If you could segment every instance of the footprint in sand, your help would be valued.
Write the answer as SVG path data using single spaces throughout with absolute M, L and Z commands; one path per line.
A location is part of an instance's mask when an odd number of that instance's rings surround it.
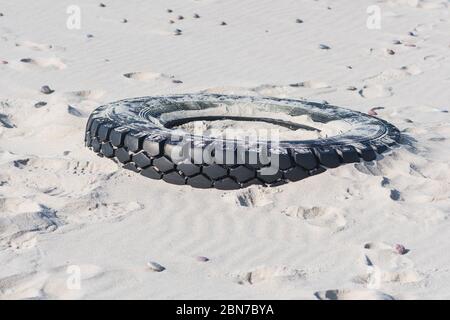
M 227 199 L 236 203 L 240 207 L 251 208 L 258 207 L 262 207 L 273 203 L 273 195 L 275 191 L 266 188 L 255 186 L 253 186 L 242 191 L 238 191 L 237 194 L 233 193 L 229 193 L 224 196 Z
M 28 299 L 81 299 L 84 293 L 82 288 L 86 286 L 84 282 L 90 282 L 95 281 L 103 276 L 105 272 L 99 266 L 86 264 L 76 264 L 72 265 L 66 265 L 57 267 L 38 272 L 34 272 L 18 274 L 13 275 L 0 279 L 0 299 L 3 300 L 11 299 L 15 300 Z M 79 275 L 79 283 L 73 280 L 75 273 Z
M 341 210 L 337 208 L 331 207 L 308 207 L 290 206 L 281 212 L 287 216 L 300 219 L 312 226 L 331 229 L 335 231 L 340 231 L 344 229 L 347 225 L 347 221 L 344 216 Z
M 146 81 L 164 79 L 171 79 L 175 77 L 171 76 L 165 74 L 153 72 L 130 72 L 132 73 L 127 73 L 123 74 L 123 76 L 129 79 L 141 81 Z
M 386 70 L 374 76 L 364 79 L 365 83 L 372 85 L 376 85 L 382 82 L 391 82 L 401 80 L 406 78 L 412 76 L 418 75 L 422 73 L 422 70 L 416 65 L 411 65 L 407 66 L 404 66 L 400 68 L 396 69 L 392 69 Z
M 359 277 L 357 282 L 363 282 L 367 287 L 372 289 L 381 287 L 384 284 L 400 284 L 400 285 L 419 282 L 424 278 L 415 269 L 415 265 L 406 255 L 408 250 L 399 252 L 394 245 L 390 245 L 385 243 L 365 243 L 364 248 L 363 258 L 364 263 L 367 267 L 367 273 Z
M 104 96 L 105 92 L 106 91 L 98 90 L 78 90 L 80 91 L 75 91 L 67 92 L 64 94 L 70 101 L 74 101 L 79 102 L 85 100 L 97 100 Z
M 388 97 L 393 95 L 391 87 L 384 86 L 379 84 L 375 84 L 371 85 L 367 84 L 369 85 L 364 85 L 364 87 L 358 92 L 361 97 L 369 99 L 385 97 Z
M 322 300 L 395 300 L 394 297 L 382 292 L 375 290 L 353 289 L 347 289 L 339 290 L 328 290 L 315 292 L 314 295 L 317 299 Z
M 59 58 L 55 57 L 50 57 L 52 58 L 35 58 L 37 59 L 29 58 L 24 58 L 20 60 L 21 64 L 27 66 L 43 68 L 49 69 L 60 70 L 64 69 L 67 67 L 65 63 Z
M 304 278 L 306 277 L 306 273 L 302 270 L 290 268 L 285 266 L 260 266 L 250 271 L 240 272 L 235 273 L 230 275 L 238 284 L 245 285 L 253 285 L 265 282 L 274 281 L 293 281 Z

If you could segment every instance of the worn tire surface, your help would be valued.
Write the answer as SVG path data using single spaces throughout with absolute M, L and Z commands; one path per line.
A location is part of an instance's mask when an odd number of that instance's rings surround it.
M 134 171 L 146 177 L 178 185 L 186 184 L 196 188 L 215 188 L 225 190 L 244 188 L 254 184 L 273 186 L 301 180 L 347 163 L 376 160 L 378 154 L 385 152 L 399 141 L 400 134 L 398 129 L 384 120 L 354 111 L 330 105 L 300 100 L 222 95 L 216 94 L 186 94 L 167 96 L 126 99 L 99 107 L 90 116 L 86 127 L 85 140 L 86 146 L 101 156 L 110 158 L 122 164 L 124 168 Z M 260 142 L 256 145 L 245 145 L 239 141 L 233 141 L 225 146 L 223 140 L 206 137 L 196 137 L 192 134 L 180 134 L 171 128 L 181 123 L 201 119 L 212 120 L 229 119 L 246 120 L 239 116 L 225 115 L 221 116 L 185 117 L 184 112 L 203 112 L 214 109 L 219 104 L 232 105 L 236 103 L 247 103 L 263 110 L 269 110 L 293 116 L 307 115 L 314 121 L 324 123 L 335 120 L 342 120 L 351 124 L 352 130 L 336 136 L 313 140 L 282 141 L 275 146 L 270 142 Z M 263 118 L 250 118 L 249 121 L 263 121 L 291 127 L 298 126 L 287 121 Z M 203 154 L 209 148 L 214 149 L 212 161 L 197 160 L 195 150 Z M 266 152 L 265 162 L 260 160 L 260 153 L 263 148 Z M 270 170 L 272 163 L 277 156 L 277 167 Z M 186 152 L 182 151 L 185 145 L 190 146 Z

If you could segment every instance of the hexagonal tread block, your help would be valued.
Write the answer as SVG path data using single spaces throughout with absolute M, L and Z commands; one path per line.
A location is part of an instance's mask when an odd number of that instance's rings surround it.
M 162 179 L 166 182 L 173 184 L 180 185 L 184 185 L 186 182 L 185 178 L 175 171 L 173 171 L 163 175 Z
M 242 184 L 243 189 L 244 188 L 248 187 L 252 185 L 264 185 L 264 182 L 257 178 L 254 178 Z
M 360 162 L 360 159 L 358 154 L 356 150 L 353 146 L 342 146 L 338 148 L 338 153 L 340 153 L 341 158 L 344 163 L 355 163 Z
M 99 140 L 95 137 L 91 139 L 91 145 L 94 152 L 99 152 L 101 148 L 101 144 Z
M 292 152 L 294 160 L 298 165 L 308 170 L 312 170 L 318 166 L 318 162 L 316 157 L 312 151 L 308 149 L 297 149 Z
M 117 149 L 115 153 L 116 158 L 122 163 L 126 163 L 130 161 L 131 161 L 131 156 L 126 149 L 122 147 L 122 148 Z
M 161 137 L 157 136 L 158 137 L 152 136 L 148 136 L 143 140 L 142 145 L 142 149 L 147 152 L 148 156 L 155 157 L 161 155 L 163 151 L 165 139 Z
M 175 167 L 175 166 L 168 158 L 164 157 L 160 157 L 153 160 L 153 164 L 158 170 L 163 172 L 167 172 L 174 169 Z
M 297 181 L 301 180 L 309 176 L 308 172 L 304 169 L 298 166 L 289 169 L 284 172 L 284 177 L 289 180 L 294 182 Z
M 114 155 L 114 149 L 110 143 L 109 142 L 107 143 L 103 143 L 101 147 L 101 150 L 102 154 L 109 158 L 113 157 Z
M 282 173 L 279 169 L 275 172 L 272 172 L 276 169 L 274 168 L 269 167 L 266 167 L 259 169 L 257 173 L 257 178 L 258 178 L 264 182 L 264 183 L 271 184 L 278 180 L 282 178 Z
M 238 167 L 230 169 L 230 176 L 236 179 L 236 181 L 240 182 L 244 182 L 250 180 L 250 179 L 255 177 L 256 173 L 255 170 L 250 169 L 244 166 L 238 166 Z
M 139 173 L 140 171 L 140 170 L 134 163 L 130 162 L 126 163 L 123 167 L 125 169 L 133 171 Z
M 137 166 L 141 168 L 145 168 L 151 165 L 152 163 L 152 161 L 145 153 L 141 152 L 140 153 L 134 154 L 132 157 L 133 162 L 136 163 Z
M 364 161 L 372 161 L 376 159 L 376 154 L 374 150 L 369 146 L 365 146 L 361 147 L 356 147 L 356 149 L 360 156 Z
M 107 121 L 105 120 L 107 119 L 98 118 L 93 120 L 89 131 L 90 131 L 91 136 L 93 137 L 97 136 L 98 130 L 101 124 Z
M 232 190 L 241 188 L 241 185 L 235 181 L 231 178 L 229 177 L 228 177 L 215 181 L 214 182 L 214 187 L 221 190 Z
M 110 140 L 113 146 L 118 147 L 122 147 L 123 145 L 126 134 L 130 131 L 129 129 L 122 127 L 117 127 L 119 128 L 114 128 L 110 133 Z
M 211 188 L 212 186 L 212 181 L 205 176 L 201 174 L 195 176 L 187 178 L 187 184 L 193 187 L 198 188 Z
M 149 167 L 141 171 L 141 175 L 142 175 L 149 178 L 153 179 L 158 180 L 162 178 L 162 173 L 158 171 L 154 168 L 153 167 Z
M 276 157 L 278 161 L 278 166 L 280 170 L 286 170 L 292 167 L 293 166 L 293 162 L 289 154 L 285 153 L 282 153 L 278 154 L 272 154 L 271 157 L 272 165 L 274 165 L 274 157 Z
M 141 149 L 142 145 L 143 142 L 146 135 L 143 131 L 138 133 L 129 133 L 125 136 L 124 143 L 124 144 L 127 148 L 129 150 L 133 152 L 137 152 Z
M 112 123 L 108 123 L 108 122 L 100 124 L 97 134 L 97 136 L 100 140 L 104 142 L 108 141 L 110 133 L 115 126 L 117 126 Z
M 205 166 L 203 167 L 202 172 L 202 173 L 206 175 L 210 178 L 215 180 L 216 179 L 223 177 L 227 175 L 227 170 L 224 168 L 216 164 L 211 164 L 213 165 Z
M 176 166 L 177 170 L 181 171 L 185 176 L 193 176 L 199 173 L 200 173 L 200 167 L 195 165 L 191 163 L 181 163 Z
M 324 147 L 325 148 L 316 148 L 315 151 L 318 158 L 321 164 L 328 168 L 335 168 L 339 166 L 341 162 L 340 163 L 340 158 L 336 151 L 332 148 L 328 148 Z

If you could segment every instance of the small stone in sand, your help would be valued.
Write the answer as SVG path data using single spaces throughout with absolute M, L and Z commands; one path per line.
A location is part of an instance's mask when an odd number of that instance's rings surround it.
M 2 13 L 0 13 L 0 17 L 3 17 L 5 15 Z
M 395 51 L 391 49 L 386 49 L 387 54 L 392 55 L 396 54 L 395 53 Z
M 346 88 L 346 90 L 351 91 L 355 91 L 358 89 L 354 86 L 350 86 Z
M 174 80 L 171 81 L 176 84 L 180 84 L 184 82 L 183 81 L 174 79 Z
M 403 255 L 409 252 L 409 250 L 404 247 L 404 246 L 400 244 L 396 244 L 394 247 L 394 249 L 398 254 Z
M 178 18 L 178 20 L 183 20 L 184 18 L 184 16 L 180 15 L 176 18 Z
M 92 38 L 95 36 L 92 34 L 87 34 L 86 37 L 88 38 Z
M 99 7 L 105 7 L 107 6 L 103 3 L 101 3 L 100 2 Z
M 323 44 L 319 44 L 319 48 L 323 50 L 327 50 L 331 49 L 331 47 L 327 45 Z
M 66 156 L 70 154 L 72 152 L 67 150 L 63 152 L 63 155 Z
M 294 83 L 288 85 L 291 87 L 303 87 L 304 85 L 304 83 L 302 82 L 298 82 L 300 83 Z
M 19 61 L 25 63 L 30 63 L 34 61 L 30 58 L 24 58 Z
M 172 13 L 174 11 L 171 9 L 167 9 L 168 14 L 169 13 Z
M 200 15 L 196 13 L 192 16 L 195 18 L 200 18 Z
M 174 24 L 176 22 L 172 20 L 169 20 L 170 25 L 171 24 Z
M 391 42 L 395 45 L 398 45 L 402 43 L 400 40 L 394 40 Z
M 68 112 L 68 113 L 77 117 L 82 117 L 82 113 L 77 109 L 76 108 L 69 105 L 68 106 L 67 110 Z
M 220 25 L 222 26 L 226 26 L 228 24 L 224 21 L 222 21 Z
M 200 262 L 208 262 L 210 259 L 204 256 L 197 256 L 195 259 Z
M 174 35 L 178 35 L 177 36 L 182 34 L 182 30 L 181 29 L 177 29 L 174 31 Z
M 300 24 L 304 22 L 302 19 L 296 19 L 296 23 L 299 23 Z
M 128 19 L 124 18 L 122 19 L 122 23 L 128 23 Z
M 151 261 L 147 262 L 147 265 L 152 271 L 157 272 L 161 272 L 165 270 L 165 269 L 166 268 L 161 265 L 155 262 Z
M 0 60 L 0 64 L 6 64 L 4 65 L 8 64 L 8 61 L 2 60 L 1 62 Z
M 43 85 L 45 86 L 42 86 L 40 90 L 42 92 L 40 93 L 47 94 L 51 94 L 55 91 L 51 89 L 48 85 Z
M 41 101 L 40 101 L 34 104 L 35 109 L 36 108 L 40 108 L 47 105 L 47 102 Z

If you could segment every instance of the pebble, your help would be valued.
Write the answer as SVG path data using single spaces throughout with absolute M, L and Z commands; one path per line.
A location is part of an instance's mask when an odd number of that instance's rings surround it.
M 77 109 L 76 108 L 69 105 L 67 109 L 68 113 L 77 117 L 81 117 L 83 116 L 81 112 Z
M 176 18 L 178 18 L 178 20 L 183 20 L 184 18 L 184 16 L 180 15 Z
M 302 19 L 296 19 L 296 23 L 299 23 L 300 24 L 304 22 Z
M 351 91 L 355 91 L 358 89 L 354 86 L 350 86 L 346 88 L 346 90 Z
M 20 60 L 20 62 L 27 63 L 31 63 L 33 60 L 30 58 L 24 58 Z
M 172 13 L 174 11 L 171 9 L 167 9 L 168 14 L 169 13 Z
M 394 247 L 394 249 L 398 254 L 402 255 L 406 254 L 409 250 L 404 247 L 404 246 L 400 244 L 396 244 Z
M 8 64 L 8 61 L 2 60 L 1 62 L 0 60 L 0 64 L 6 64 L 4 65 Z
M 147 264 L 147 265 L 152 271 L 157 272 L 161 272 L 165 270 L 165 269 L 166 268 L 161 265 L 157 263 L 152 261 L 148 261 Z
M 387 54 L 391 55 L 395 55 L 395 51 L 391 49 L 388 49 L 386 50 Z
M 291 87 L 303 87 L 304 85 L 304 83 L 302 82 L 298 83 L 294 83 L 288 85 Z
M 323 50 L 327 50 L 331 49 L 331 47 L 327 45 L 323 44 L 319 44 L 319 48 Z
M 225 26 L 228 24 L 224 21 L 222 21 L 220 25 Z
M 36 108 L 40 108 L 47 105 L 47 102 L 41 101 L 40 101 L 34 104 L 35 109 Z
M 200 18 L 200 15 L 196 13 L 192 16 L 195 18 Z
M 210 259 L 204 256 L 197 256 L 195 259 L 200 262 L 208 262 Z
M 175 23 L 175 21 L 171 20 L 169 20 L 170 25 L 171 24 Z
M 181 35 L 182 34 L 182 30 L 180 29 L 176 29 L 174 32 L 175 35 Z
M 122 23 L 128 23 L 128 19 L 124 18 L 122 19 Z
M 92 38 L 95 36 L 92 34 L 87 34 L 86 37 L 88 38 Z
M 2 13 L 0 13 L 0 17 L 4 16 L 4 14 Z
M 55 91 L 51 89 L 48 85 L 43 85 L 45 86 L 42 86 L 40 90 L 42 92 L 40 93 L 47 94 L 51 94 Z
M 400 40 L 394 40 L 391 42 L 395 45 L 398 45 L 402 43 Z
M 183 81 L 174 79 L 174 80 L 171 81 L 176 84 L 180 84 L 184 82 Z
M 101 7 L 105 7 L 107 6 L 103 3 L 100 3 L 99 6 Z

